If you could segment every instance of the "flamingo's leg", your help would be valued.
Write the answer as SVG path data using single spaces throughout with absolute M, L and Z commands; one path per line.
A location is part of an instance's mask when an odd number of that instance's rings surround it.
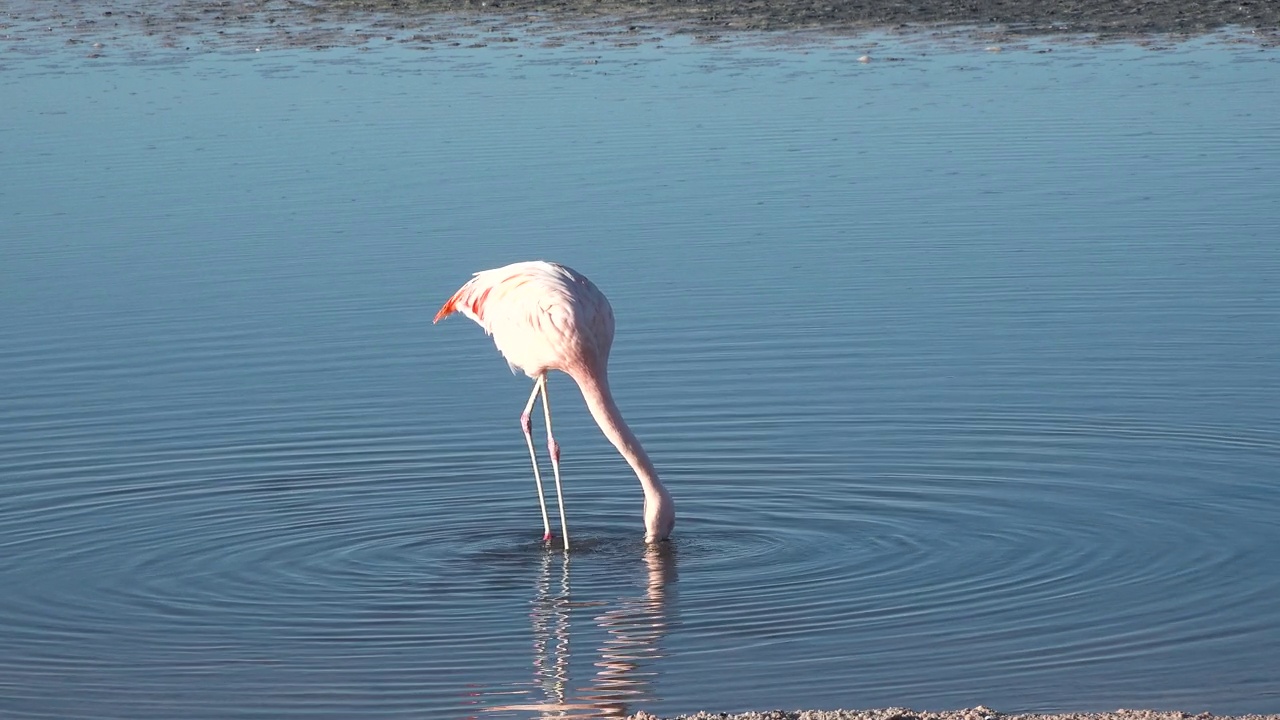
M 545 382 L 545 374 L 536 379 L 527 404 L 520 418 L 521 425 L 530 454 L 534 474 L 537 487 L 537 494 L 544 524 L 544 543 L 552 539 L 538 463 L 532 439 L 531 428 L 531 412 L 540 390 Z
M 559 508 L 565 552 L 569 551 L 569 542 L 563 497 L 559 462 L 560 456 L 560 447 L 552 435 L 551 413 L 548 395 L 546 378 L 544 374 L 540 379 L 540 387 L 542 395 L 542 403 L 544 407 L 549 451 L 552 462 Z

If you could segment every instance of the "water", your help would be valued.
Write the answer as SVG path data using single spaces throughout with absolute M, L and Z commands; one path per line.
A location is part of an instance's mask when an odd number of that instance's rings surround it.
M 989 705 L 1008 711 L 1155 706 L 1238 714 L 1280 710 L 1280 527 L 1275 470 L 1280 459 L 1280 126 L 1276 52 L 1203 42 L 1165 50 L 1058 46 L 1050 53 L 882 47 L 869 65 L 847 48 L 704 47 L 674 39 L 660 47 L 244 52 L 84 56 L 83 45 L 0 55 L 0 712 L 11 718 L 519 717 L 766 708 Z M 679 502 L 676 540 L 658 553 L 642 547 L 639 488 L 562 376 L 551 382 L 576 547 L 569 558 L 545 550 L 517 418 L 528 391 L 472 323 L 428 320 L 471 271 L 543 256 L 587 272 L 611 297 L 620 325 L 612 365 L 617 400 Z

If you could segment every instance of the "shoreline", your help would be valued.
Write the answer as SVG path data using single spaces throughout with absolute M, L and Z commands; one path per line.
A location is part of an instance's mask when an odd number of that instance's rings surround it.
M 392 42 L 422 49 L 431 48 L 574 44 L 601 49 L 659 43 L 674 36 L 692 37 L 696 42 L 731 42 L 742 40 L 821 42 L 843 38 L 865 39 L 875 34 L 897 38 L 1021 45 L 1042 40 L 1089 44 L 1123 42 L 1162 46 L 1219 34 L 1228 42 L 1268 48 L 1280 46 L 1280 3 L 1257 0 L 1161 0 L 901 0 L 396 0 L 114 0 L 91 4 L 68 0 L 17 0 L 0 11 L 0 51 L 33 48 L 48 40 L 89 46 L 87 57 L 99 57 L 143 39 L 162 49 L 199 51 L 351 47 L 370 49 Z
M 563 18 L 618 19 L 625 21 L 685 25 L 695 32 L 722 31 L 819 30 L 849 32 L 902 28 L 917 25 L 986 28 L 999 27 L 1010 33 L 1027 35 L 1070 34 L 1137 35 L 1156 34 L 1200 35 L 1235 26 L 1248 30 L 1280 30 L 1280 4 L 1270 2 L 1209 0 L 1170 0 L 1158 3 L 1147 0 L 915 0 L 887 2 L 880 0 L 321 0 L 313 7 L 320 9 L 389 13 L 402 15 L 476 13 L 522 16 L 542 12 Z
M 1216 715 L 1207 712 L 1193 713 L 1174 711 L 1120 709 L 1112 712 L 1088 712 L 1007 714 L 982 706 L 972 708 L 948 711 L 916 711 L 905 708 L 894 708 L 859 710 L 799 710 L 791 711 L 775 710 L 738 713 L 713 713 L 705 711 L 666 718 L 642 712 L 629 716 L 629 720 L 1280 720 L 1280 714 L 1252 714 L 1229 716 Z

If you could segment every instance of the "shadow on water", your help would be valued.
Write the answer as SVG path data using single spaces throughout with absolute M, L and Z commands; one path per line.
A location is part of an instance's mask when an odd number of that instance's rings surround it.
M 654 665 L 663 655 L 661 641 L 670 628 L 668 588 L 676 582 L 676 550 L 671 544 L 647 546 L 642 550 L 641 593 L 622 597 L 613 602 L 574 600 L 571 584 L 573 556 L 549 550 L 543 554 L 535 584 L 530 616 L 533 638 L 532 684 L 521 683 L 518 693 L 528 693 L 527 700 L 487 707 L 486 712 L 514 712 L 533 713 L 535 717 L 577 718 L 608 718 L 629 716 L 635 703 L 652 698 L 651 682 L 658 675 Z M 606 635 L 592 657 L 596 670 L 585 685 L 575 689 L 571 667 L 575 615 L 592 614 L 593 625 Z M 577 629 L 580 639 L 588 628 Z

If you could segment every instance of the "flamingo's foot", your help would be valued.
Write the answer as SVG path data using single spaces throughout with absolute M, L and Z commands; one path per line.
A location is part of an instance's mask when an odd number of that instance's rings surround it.
M 550 532 L 546 532 L 543 537 L 543 543 L 550 542 L 554 539 L 554 535 Z

